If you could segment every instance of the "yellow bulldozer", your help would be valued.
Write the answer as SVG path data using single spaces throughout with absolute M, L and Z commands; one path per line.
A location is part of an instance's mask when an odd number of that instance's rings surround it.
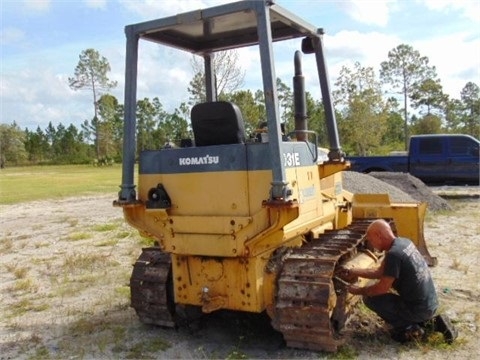
M 315 27 L 271 1 L 253 1 L 237 2 L 126 26 L 126 66 L 124 140 L 121 190 L 113 205 L 122 207 L 126 221 L 143 235 L 155 239 L 155 246 L 144 248 L 134 266 L 131 278 L 131 304 L 142 322 L 174 328 L 189 307 L 207 314 L 221 309 L 255 313 L 268 313 L 274 328 L 283 334 L 287 346 L 324 351 L 336 351 L 340 342 L 338 335 L 358 298 L 345 292 L 345 283 L 334 275 L 339 266 L 376 266 L 380 257 L 367 248 L 363 235 L 370 222 L 378 218 L 387 218 L 398 235 L 412 239 L 430 264 L 434 262 L 428 252 L 423 235 L 424 203 L 391 203 L 388 194 L 352 194 L 342 188 L 342 171 L 350 169 L 340 146 L 323 48 L 323 30 Z M 191 127 L 194 137 L 181 142 L 182 146 L 142 151 L 138 159 L 138 184 L 134 185 L 138 50 L 140 39 L 201 56 L 204 61 L 206 102 L 197 104 L 191 109 Z M 216 52 L 256 45 L 259 51 L 268 133 L 258 139 L 246 135 L 242 111 L 236 104 L 217 100 L 213 59 Z M 286 140 L 282 133 L 272 45 L 276 42 L 299 39 L 299 49 L 293 55 L 293 80 L 295 111 L 295 128 Z M 308 72 L 318 77 L 326 119 L 329 147 L 327 156 L 322 158 L 316 134 L 307 128 L 305 84 L 302 68 L 302 54 L 315 57 L 315 69 Z

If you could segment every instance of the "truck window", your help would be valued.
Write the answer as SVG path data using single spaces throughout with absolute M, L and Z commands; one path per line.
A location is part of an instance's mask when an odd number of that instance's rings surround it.
M 424 138 L 420 140 L 419 147 L 419 154 L 426 155 L 437 155 L 442 154 L 442 139 L 440 138 Z
M 478 148 L 478 146 L 475 142 L 468 138 L 464 137 L 451 137 L 450 140 L 450 151 L 452 155 L 470 155 L 474 153 L 475 153 L 475 148 Z

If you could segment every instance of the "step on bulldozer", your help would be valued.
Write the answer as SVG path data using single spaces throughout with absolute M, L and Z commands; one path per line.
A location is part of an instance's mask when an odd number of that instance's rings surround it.
M 350 169 L 340 146 L 324 53 L 323 30 L 315 27 L 271 1 L 255 1 L 236 2 L 126 26 L 126 55 L 125 108 L 122 183 L 115 205 L 122 208 L 126 221 L 144 236 L 154 239 L 154 245 L 143 249 L 134 266 L 130 282 L 132 306 L 143 323 L 175 328 L 191 308 L 206 314 L 221 310 L 268 314 L 274 329 L 282 333 L 289 347 L 335 352 L 342 341 L 339 335 L 359 297 L 347 293 L 344 282 L 334 275 L 339 266 L 376 267 L 381 256 L 368 249 L 363 235 L 373 219 L 386 218 L 398 235 L 412 239 L 430 265 L 436 261 L 428 253 L 423 234 L 423 225 L 426 203 L 392 203 L 388 194 L 353 194 L 342 188 L 342 172 Z M 138 160 L 138 184 L 133 184 L 136 159 L 136 98 L 139 40 L 147 41 L 199 56 L 204 60 L 206 102 L 194 105 L 191 111 L 192 138 L 181 142 L 181 146 L 141 151 Z M 241 109 L 235 103 L 217 100 L 213 62 L 215 52 L 256 46 L 259 53 L 268 133 L 262 133 L 260 141 L 246 135 Z M 298 50 L 292 53 L 295 125 L 287 140 L 282 132 L 273 53 L 274 42 L 298 40 Z M 307 73 L 318 76 L 329 143 L 326 156 L 322 156 L 317 134 L 308 130 L 302 56 L 314 56 L 314 68 Z

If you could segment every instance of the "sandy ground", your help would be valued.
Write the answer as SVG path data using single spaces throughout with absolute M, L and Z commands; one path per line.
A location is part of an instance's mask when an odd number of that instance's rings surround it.
M 0 359 L 58 359 L 179 358 L 187 359 L 296 358 L 316 359 L 325 357 L 336 358 L 330 354 L 286 348 L 280 335 L 274 331 L 265 316 L 224 312 L 214 313 L 205 319 L 201 328 L 164 329 L 140 324 L 130 306 L 128 282 L 132 265 L 144 244 L 135 231 L 124 224 L 121 210 L 112 206 L 115 193 L 101 196 L 80 197 L 54 201 L 40 201 L 0 207 L 0 297 Z M 480 353 L 479 333 L 480 319 L 480 204 L 478 198 L 462 198 L 449 201 L 454 210 L 427 215 L 425 233 L 430 253 L 438 259 L 438 265 L 432 269 L 443 311 L 450 315 L 460 333 L 458 340 L 451 346 L 433 342 L 403 345 L 393 342 L 375 317 L 361 309 L 345 330 L 346 345 L 340 349 L 343 358 L 454 359 L 475 359 Z

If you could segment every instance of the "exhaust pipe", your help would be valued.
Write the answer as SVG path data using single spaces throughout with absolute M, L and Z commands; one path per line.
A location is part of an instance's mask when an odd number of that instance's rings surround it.
M 305 131 L 308 130 L 307 117 L 306 101 L 305 84 L 305 79 L 302 73 L 301 52 L 297 50 L 294 55 L 294 62 L 295 74 L 293 78 L 294 111 L 295 127 L 296 136 L 297 140 L 302 141 L 307 141 L 307 135 Z

